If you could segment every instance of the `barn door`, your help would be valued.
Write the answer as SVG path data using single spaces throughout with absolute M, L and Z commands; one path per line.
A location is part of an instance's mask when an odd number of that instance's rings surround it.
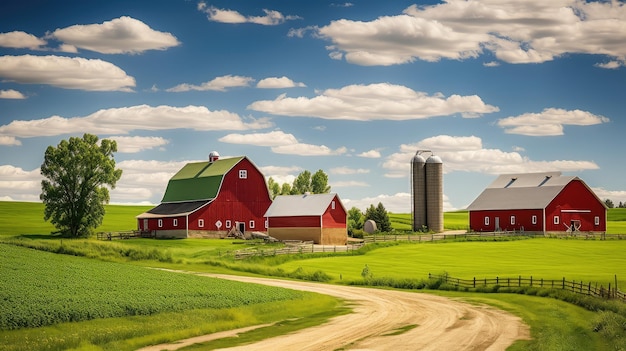
M 495 217 L 495 227 L 494 231 L 499 232 L 497 231 L 501 231 L 500 224 L 500 219 L 499 217 Z
M 245 222 L 237 222 L 238 230 L 243 234 L 245 231 Z

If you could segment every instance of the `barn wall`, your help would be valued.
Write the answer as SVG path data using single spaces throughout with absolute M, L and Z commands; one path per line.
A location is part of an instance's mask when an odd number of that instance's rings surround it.
M 246 231 L 266 231 L 265 220 L 263 216 L 271 204 L 271 199 L 263 174 L 246 158 L 244 158 L 225 175 L 217 198 L 208 205 L 190 215 L 189 226 L 190 230 L 210 231 L 229 230 L 226 226 L 228 220 L 231 224 L 231 228 L 238 222 L 244 222 Z M 247 179 L 239 179 L 239 170 L 247 170 Z M 219 219 L 223 226 L 219 229 L 216 224 Z M 200 224 L 200 218 L 204 222 L 202 228 Z M 252 220 L 253 226 L 249 225 Z
M 138 219 L 138 230 L 150 231 L 155 230 L 159 231 L 176 230 L 184 230 L 186 225 L 186 216 L 178 216 L 175 217 L 151 218 L 147 219 L 148 224 L 146 228 L 144 219 Z M 161 225 L 159 225 L 159 218 L 161 221 Z M 175 219 L 176 221 L 176 226 L 175 223 Z
M 291 227 L 321 227 L 320 216 L 288 216 L 290 217 L 283 216 L 285 217 L 268 217 L 268 223 L 270 228 L 275 227 L 280 227 L 284 228 Z
M 580 221 L 581 226 L 579 230 L 583 231 L 606 232 L 606 210 L 602 203 L 581 180 L 573 180 L 564 188 L 546 208 L 546 230 L 549 232 L 560 232 L 568 230 L 566 225 L 570 226 L 572 221 Z M 595 225 L 595 217 L 599 217 L 599 224 Z M 555 223 L 555 217 L 558 217 L 558 223 Z
M 325 245 L 346 245 L 348 236 L 347 235 L 347 230 L 345 226 L 342 228 L 322 228 L 322 235 L 320 244 Z
M 183 229 L 181 230 L 156 230 L 155 233 L 155 237 L 158 238 L 187 238 L 187 231 Z
M 291 240 L 312 241 L 316 244 L 320 244 L 322 240 L 321 228 L 317 227 L 296 227 L 282 228 L 270 227 L 268 230 L 268 235 L 275 238 L 279 240 Z
M 337 196 L 332 200 L 335 202 L 335 206 L 334 210 L 330 204 L 328 207 L 322 217 L 322 228 L 346 228 L 347 224 L 347 214 L 345 210 L 341 205 Z
M 523 230 L 527 232 L 543 232 L 543 213 L 541 209 L 536 209 L 534 210 L 496 210 L 474 211 L 470 211 L 470 230 L 478 232 L 491 232 L 496 230 L 496 218 L 499 218 L 499 224 L 500 230 L 507 231 L 518 231 Z M 489 217 L 489 224 L 485 226 L 485 217 Z M 534 225 L 531 217 L 536 216 L 536 222 Z M 511 216 L 515 216 L 513 223 L 513 225 Z

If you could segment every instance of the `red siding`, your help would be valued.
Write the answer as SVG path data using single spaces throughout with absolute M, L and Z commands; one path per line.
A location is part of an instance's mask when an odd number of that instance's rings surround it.
M 577 221 L 581 226 L 579 231 L 595 231 L 602 232 L 606 231 L 606 209 L 600 200 L 598 200 L 582 181 L 578 180 L 574 180 L 567 185 L 563 190 L 546 208 L 546 231 L 566 231 L 568 226 L 572 225 L 572 221 Z M 558 217 L 558 222 L 556 225 L 554 217 Z M 597 216 L 599 224 L 595 225 Z
M 479 211 L 470 211 L 470 229 L 477 232 L 486 231 L 496 231 L 496 224 L 499 225 L 500 230 L 513 231 L 519 231 L 523 229 L 525 231 L 543 231 L 543 212 L 540 208 L 535 210 L 501 210 Z M 485 218 L 488 217 L 488 224 L 485 224 Z M 533 216 L 535 216 L 536 221 L 533 225 Z M 511 216 L 514 216 L 512 225 L 512 220 Z
M 269 223 L 269 227 L 274 228 L 301 227 L 321 227 L 320 216 L 290 216 L 288 217 L 272 217 L 268 218 Z
M 322 228 L 346 228 L 347 214 L 341 205 L 337 196 L 336 195 L 332 201 L 335 205 L 333 210 L 331 202 L 322 217 Z

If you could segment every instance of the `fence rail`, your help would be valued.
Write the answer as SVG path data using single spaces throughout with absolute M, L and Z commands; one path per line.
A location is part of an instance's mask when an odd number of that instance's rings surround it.
M 109 240 L 109 241 L 117 239 L 127 239 L 139 237 L 154 237 L 154 233 L 149 231 L 130 230 L 128 231 L 102 232 L 97 232 L 96 236 L 98 240 Z
M 367 235 L 362 238 L 365 243 L 393 241 L 426 242 L 443 240 L 466 239 L 495 238 L 520 237 L 529 237 L 534 238 L 538 237 L 557 238 L 566 238 L 592 240 L 596 239 L 603 240 L 611 239 L 618 240 L 622 240 L 626 239 L 626 234 L 612 234 L 585 232 L 570 233 L 556 234 L 552 233 L 546 234 L 539 232 L 507 231 L 502 232 L 481 232 L 459 233 L 414 234 L 381 234 Z
M 351 252 L 357 250 L 363 246 L 364 243 L 344 245 L 317 245 L 312 242 L 306 242 L 293 245 L 287 245 L 281 248 L 268 248 L 261 249 L 257 248 L 238 250 L 234 253 L 236 259 L 241 259 L 254 256 L 270 256 L 288 254 L 317 253 Z
M 495 287 L 495 286 L 511 288 L 512 287 L 531 287 L 566 290 L 578 294 L 608 299 L 615 299 L 626 303 L 626 293 L 617 289 L 616 284 L 612 287 L 610 282 L 606 288 L 596 283 L 577 281 L 569 281 L 564 278 L 560 280 L 526 277 L 519 276 L 512 278 L 508 277 L 482 278 L 465 279 L 450 277 L 446 275 L 433 275 L 429 273 L 429 279 L 440 279 L 446 283 L 457 287 L 466 288 Z

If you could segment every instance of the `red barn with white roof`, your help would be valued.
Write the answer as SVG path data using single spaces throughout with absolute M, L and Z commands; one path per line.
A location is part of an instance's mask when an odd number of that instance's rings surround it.
M 606 232 L 606 221 L 607 207 L 580 178 L 573 176 L 562 176 L 560 172 L 546 172 L 544 173 L 510 174 L 501 175 L 484 190 L 468 207 L 470 220 L 470 230 L 478 232 L 485 231 L 521 231 L 549 233 L 554 232 Z

